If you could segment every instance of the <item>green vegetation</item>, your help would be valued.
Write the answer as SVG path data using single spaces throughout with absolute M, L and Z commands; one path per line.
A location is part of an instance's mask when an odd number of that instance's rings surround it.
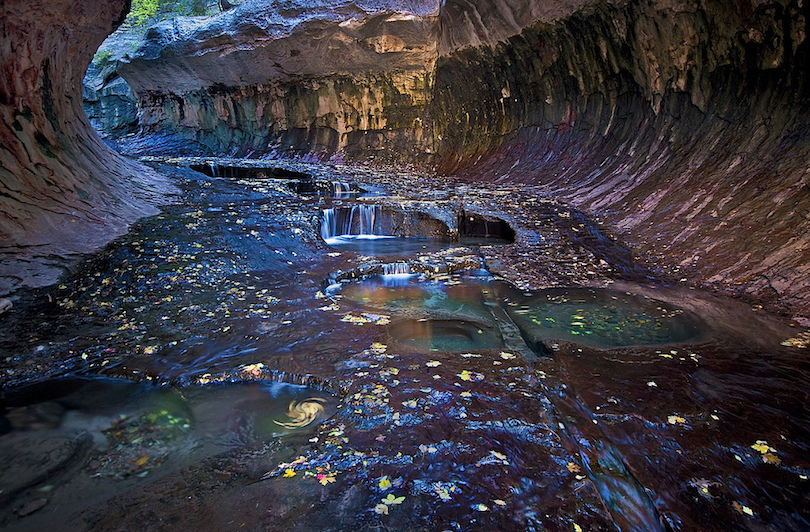
M 126 21 L 136 26 L 142 25 L 154 18 L 158 11 L 159 5 L 159 0 L 133 0 L 130 13 Z
M 103 68 L 110 60 L 112 56 L 112 52 L 109 50 L 105 50 L 103 51 L 99 51 L 94 55 L 93 60 L 94 65 L 99 68 Z
M 126 25 L 133 27 L 139 27 L 153 24 L 162 20 L 170 19 L 179 16 L 202 16 L 216 13 L 216 0 L 132 0 L 131 10 L 126 20 Z

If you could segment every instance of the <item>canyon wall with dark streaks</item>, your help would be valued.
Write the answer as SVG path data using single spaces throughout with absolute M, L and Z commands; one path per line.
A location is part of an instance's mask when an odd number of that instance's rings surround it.
M 107 35 L 122 22 L 129 9 L 129 1 L 109 0 L 93 3 L 56 0 L 42 3 L 5 0 L 0 6 L 0 190 L 0 295 L 22 285 L 42 285 L 54 282 L 67 264 L 67 257 L 92 250 L 127 230 L 127 224 L 143 215 L 158 212 L 154 206 L 170 188 L 164 181 L 145 168 L 119 156 L 104 144 L 90 125 L 82 107 L 82 79 L 95 51 Z

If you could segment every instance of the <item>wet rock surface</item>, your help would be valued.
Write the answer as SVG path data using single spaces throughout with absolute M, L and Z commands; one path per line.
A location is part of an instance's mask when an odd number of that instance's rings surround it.
M 112 151 L 104 145 L 90 126 L 82 108 L 81 80 L 94 51 L 108 34 L 122 22 L 129 4 L 123 1 L 106 1 L 92 6 L 76 7 L 75 2 L 63 1 L 41 4 L 16 1 L 3 2 L 0 11 L 2 23 L 0 101 L 0 204 L 0 293 L 5 294 L 19 286 L 43 286 L 55 281 L 73 256 L 96 249 L 126 231 L 127 225 L 139 217 L 157 212 L 155 205 L 166 202 L 172 189 L 160 176 Z
M 77 530 L 125 530 L 136 526 L 305 530 L 442 529 L 725 530 L 729 529 L 800 530 L 807 527 L 810 422 L 804 400 L 810 377 L 799 330 L 736 302 L 651 280 L 651 274 L 588 217 L 560 203 L 497 186 L 361 168 L 269 162 L 316 178 L 376 187 L 374 199 L 298 195 L 278 180 L 252 177 L 216 178 L 154 160 L 157 170 L 174 176 L 186 199 L 137 224 L 132 231 L 80 265 L 57 286 L 18 292 L 12 309 L 0 317 L 0 366 L 5 398 L 22 384 L 67 374 L 98 374 L 164 385 L 158 389 L 205 389 L 229 382 L 288 381 L 338 393 L 341 405 L 313 434 L 233 440 L 233 447 L 160 475 L 162 455 L 153 444 L 174 429 L 169 417 L 137 417 L 110 426 L 105 442 L 142 434 L 141 446 L 105 454 L 111 466 L 91 465 L 104 474 L 87 482 L 111 482 L 107 495 L 56 512 L 53 501 L 27 515 L 3 513 L 8 530 L 26 529 L 59 516 L 61 526 Z M 552 287 L 607 287 L 699 315 L 703 334 L 697 340 L 679 339 L 677 343 L 598 348 L 560 338 L 538 350 L 510 314 Z M 320 236 L 322 209 L 371 201 L 396 208 L 415 205 L 456 229 L 461 211 L 507 222 L 515 231 L 514 244 L 449 246 L 396 258 L 371 257 L 330 247 Z M 458 328 L 412 329 L 416 344 L 399 341 L 397 323 L 422 319 L 440 323 L 463 322 L 465 349 L 455 349 Z M 390 262 L 425 265 L 410 284 L 373 282 Z M 3 413 L 10 423 L 54 423 L 64 414 L 51 407 Z M 578 333 L 601 324 L 597 318 L 570 314 L 565 324 Z M 35 478 L 31 494 L 19 497 L 12 511 L 43 499 Z M 143 455 L 155 458 L 155 470 L 135 485 Z M 210 427 L 244 424 L 235 411 Z M 168 410 L 176 419 L 201 419 L 201 415 Z M 480 330 L 498 341 L 473 343 Z M 177 160 L 181 165 L 210 163 L 202 160 Z M 337 281 L 345 293 L 325 290 Z

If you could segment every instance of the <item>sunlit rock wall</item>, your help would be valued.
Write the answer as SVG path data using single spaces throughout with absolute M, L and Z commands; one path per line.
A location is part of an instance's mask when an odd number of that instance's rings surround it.
M 82 108 L 82 77 L 98 45 L 123 19 L 129 8 L 127 0 L 89 2 L 58 0 L 39 2 L 4 0 L 0 5 L 0 183 L 0 295 L 22 284 L 39 285 L 53 282 L 61 271 L 66 256 L 91 250 L 125 231 L 128 222 L 156 210 L 151 206 L 165 191 L 165 185 L 145 174 L 146 169 L 126 161 L 106 147 L 91 128 Z
M 557 9 L 532 25 L 513 15 L 514 28 L 525 28 L 506 38 L 507 25 L 492 38 L 483 2 L 448 1 L 441 20 L 442 28 L 463 28 L 450 36 L 443 32 L 443 54 L 438 60 L 431 114 L 441 170 L 469 178 L 544 184 L 546 190 L 602 217 L 657 266 L 675 277 L 749 296 L 773 308 L 810 315 L 810 88 L 808 81 L 807 2 L 665 1 L 596 2 L 563 16 Z
M 131 60 L 117 69 L 139 96 L 141 110 L 140 118 L 143 135 L 179 134 L 209 147 L 213 152 L 245 155 L 254 153 L 313 154 L 321 156 L 380 157 L 403 160 L 418 160 L 431 152 L 433 138 L 426 115 L 434 61 L 437 54 L 438 2 L 315 2 L 247 0 L 234 9 L 209 19 L 183 18 L 157 25 L 149 30 L 142 46 Z

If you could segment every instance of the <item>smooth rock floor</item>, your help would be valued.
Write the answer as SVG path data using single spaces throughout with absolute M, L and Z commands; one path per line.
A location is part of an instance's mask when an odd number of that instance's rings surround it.
M 105 496 L 70 498 L 72 506 L 51 504 L 61 484 L 93 481 L 91 464 L 99 449 L 78 436 L 64 445 L 38 444 L 60 466 L 3 496 L 0 523 L 7 530 L 40 530 L 58 524 L 62 530 L 224 530 L 806 530 L 810 525 L 810 415 L 807 402 L 810 379 L 806 333 L 734 301 L 667 283 L 665 272 L 650 271 L 587 217 L 524 186 L 479 185 L 354 168 L 287 164 L 320 180 L 350 182 L 376 191 L 375 197 L 342 199 L 295 194 L 283 179 L 210 177 L 183 168 L 194 161 L 151 161 L 184 191 L 182 202 L 136 224 L 128 234 L 82 262 L 58 285 L 12 294 L 13 307 L 0 316 L 0 365 L 4 395 L 3 439 L 19 438 L 20 420 L 10 419 L 7 400 L 23 385 L 66 375 L 101 375 L 187 389 L 227 382 L 280 381 L 306 385 L 339 398 L 338 410 L 311 432 L 252 439 L 175 470 L 156 468 L 142 478 L 125 478 Z M 522 293 L 569 286 L 614 289 L 657 300 L 700 317 L 703 335 L 691 343 L 598 348 L 550 337 L 537 344 L 506 312 Z M 506 220 L 517 233 L 513 244 L 448 247 L 402 257 L 370 257 L 328 246 L 320 237 L 320 211 L 358 201 L 424 212 L 453 226 L 461 209 Z M 394 260 L 412 261 L 427 281 L 444 284 L 431 304 L 390 303 L 395 290 L 377 300 L 354 300 L 326 290 L 329 284 L 352 282 Z M 501 343 L 468 350 L 431 350 L 433 338 L 409 344 L 394 333 L 402 320 L 460 320 L 493 332 Z M 0 447 L 4 460 L 12 458 L 9 447 Z

